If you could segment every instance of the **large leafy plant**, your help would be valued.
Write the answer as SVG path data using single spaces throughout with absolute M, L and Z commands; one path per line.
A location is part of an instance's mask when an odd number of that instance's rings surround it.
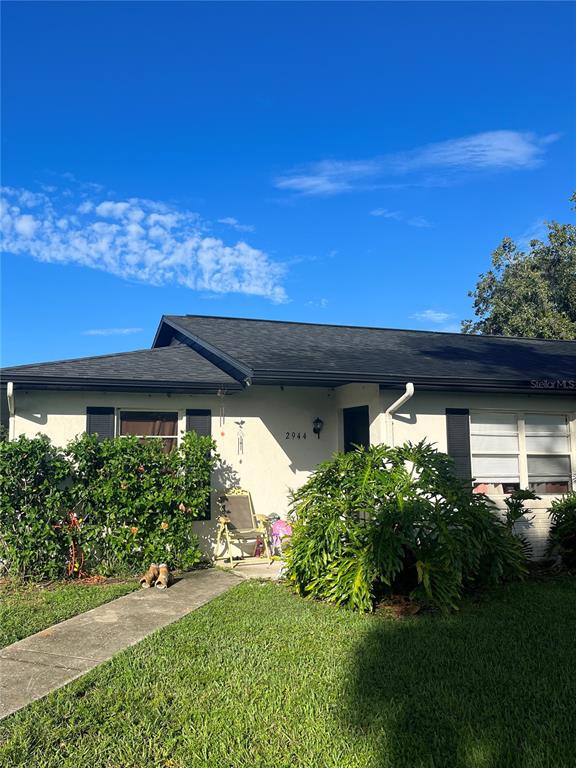
M 570 568 L 576 568 L 576 492 L 572 492 L 552 502 L 550 510 L 551 524 L 550 535 L 549 554 L 556 552 L 560 553 L 563 563 Z
M 292 544 L 288 554 L 288 576 L 303 594 L 368 612 L 382 594 L 397 592 L 410 593 L 443 610 L 455 609 L 465 587 L 476 583 L 494 583 L 526 573 L 526 563 L 522 545 L 495 513 L 495 509 L 484 495 L 474 493 L 454 477 L 451 459 L 423 442 L 394 448 L 378 446 L 338 455 L 318 467 L 305 485 L 294 494 L 292 508 L 294 519 Z

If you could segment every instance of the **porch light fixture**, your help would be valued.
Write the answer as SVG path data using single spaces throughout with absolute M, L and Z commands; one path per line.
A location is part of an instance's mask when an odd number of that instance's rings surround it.
M 320 437 L 320 432 L 322 431 L 324 424 L 323 420 L 319 417 L 316 417 L 313 421 L 313 431 L 317 436 L 319 440 Z

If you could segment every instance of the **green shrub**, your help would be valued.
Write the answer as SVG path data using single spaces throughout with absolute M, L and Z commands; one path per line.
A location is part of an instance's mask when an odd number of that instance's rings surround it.
M 72 491 L 81 519 L 81 545 L 88 567 L 108 574 L 131 571 L 151 562 L 166 562 L 172 567 L 189 568 L 198 563 L 200 558 L 197 540 L 192 531 L 192 520 L 202 515 L 209 501 L 210 487 L 210 473 L 214 463 L 212 440 L 190 432 L 185 435 L 178 450 L 164 454 L 159 440 L 140 440 L 133 437 L 99 441 L 93 436 L 84 435 L 71 443 L 67 450 L 74 467 L 74 481 Z
M 558 551 L 564 564 L 570 568 L 576 568 L 576 492 L 572 492 L 558 499 L 554 500 L 549 511 L 551 519 L 550 539 L 548 551 L 549 556 Z
M 198 563 L 201 557 L 196 538 L 192 531 L 192 521 L 203 515 L 209 505 L 211 472 L 217 459 L 212 439 L 190 432 L 185 435 L 178 450 L 164 454 L 159 441 L 125 437 L 100 441 L 93 435 L 84 435 L 74 440 L 63 450 L 53 447 L 46 436 L 0 443 L 0 494 L 2 503 L 0 537 L 0 559 L 11 574 L 39 578 L 62 577 L 70 564 L 70 548 L 73 543 L 84 572 L 118 574 L 141 569 L 152 561 L 166 562 L 172 567 L 187 569 Z
M 56 578 L 64 576 L 68 554 L 69 541 L 61 525 L 70 501 L 68 482 L 69 474 L 69 465 L 63 452 L 52 445 L 46 436 L 39 436 L 32 439 L 22 436 L 13 442 L 0 441 L 0 559 L 3 570 L 20 577 Z
M 526 489 L 519 489 L 514 491 L 504 499 L 506 509 L 504 517 L 505 523 L 510 532 L 514 532 L 515 525 L 526 515 L 527 511 L 524 505 L 526 501 L 538 500 L 542 497 L 537 496 L 532 490 Z M 526 537 L 516 532 L 516 535 L 522 546 L 526 558 L 531 557 L 532 548 Z M 531 522 L 533 516 L 526 521 Z
M 502 580 L 523 575 L 526 571 L 526 560 L 521 543 L 495 512 L 495 508 L 484 495 L 474 493 L 453 476 L 451 459 L 423 442 L 417 445 L 408 444 L 397 448 L 378 446 L 338 455 L 318 467 L 305 485 L 294 494 L 292 507 L 294 522 L 291 546 L 287 555 L 289 577 L 301 593 L 363 611 L 372 610 L 375 600 L 388 593 L 403 592 L 416 596 L 443 610 L 456 608 L 464 588 L 476 584 L 496 583 Z

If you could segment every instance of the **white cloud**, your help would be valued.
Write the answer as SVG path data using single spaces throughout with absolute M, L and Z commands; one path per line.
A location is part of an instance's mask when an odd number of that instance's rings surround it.
M 427 309 L 411 315 L 412 318 L 421 321 L 432 323 L 436 325 L 445 323 L 454 318 L 453 314 L 441 311 L 431 309 Z
M 322 176 L 320 173 L 307 175 L 305 174 L 297 174 L 276 178 L 275 185 L 278 189 L 291 191 L 305 195 L 312 195 L 327 196 L 347 191 L 353 188 L 352 183 L 353 179 L 347 180 L 344 179 L 340 180 L 330 178 L 329 175 Z
M 223 217 L 225 218 L 218 219 L 218 223 L 226 225 L 231 227 L 237 231 L 244 232 L 252 232 L 256 229 L 253 225 L 241 224 L 238 220 L 233 217 Z
M 517 244 L 520 249 L 525 250 L 529 249 L 531 240 L 535 240 L 546 241 L 549 232 L 546 220 L 543 218 L 535 220 L 521 235 L 519 235 L 516 239 Z
M 433 224 L 423 217 L 415 217 L 409 216 L 400 211 L 395 211 L 382 208 L 377 208 L 370 212 L 371 215 L 377 217 L 394 220 L 417 228 L 429 228 L 433 226 Z
M 274 184 L 278 189 L 287 190 L 303 195 L 329 196 L 355 189 L 371 189 L 387 185 L 378 183 L 387 178 L 427 173 L 448 174 L 457 172 L 518 170 L 534 168 L 542 164 L 547 146 L 559 138 L 558 133 L 540 137 L 533 133 L 507 130 L 500 130 L 481 133 L 422 146 L 406 152 L 391 153 L 364 160 L 342 161 L 331 160 L 312 163 L 284 174 L 275 179 Z M 431 178 L 424 178 L 417 182 L 427 185 L 435 183 Z M 445 183 L 441 178 L 436 183 Z
M 316 300 L 311 300 L 307 302 L 307 305 L 315 308 L 326 309 L 329 304 L 329 300 L 326 298 L 320 298 Z
M 532 133 L 502 130 L 483 133 L 429 145 L 404 155 L 399 155 L 397 159 L 399 170 L 409 170 L 427 168 L 456 168 L 473 169 L 478 168 L 511 169 L 533 168 L 541 164 L 545 150 L 544 147 L 559 137 L 551 135 L 543 137 L 539 137 Z
M 365 179 L 375 176 L 377 172 L 377 161 L 372 159 L 367 161 L 323 161 L 314 163 L 299 171 L 275 179 L 275 186 L 280 189 L 284 189 L 306 195 L 330 195 L 351 190 Z
M 35 232 L 39 225 L 32 215 L 24 214 L 26 215 L 16 216 L 14 223 L 14 228 L 17 234 L 28 240 L 33 237 Z
M 64 264 L 76 264 L 110 273 L 121 278 L 136 280 L 154 285 L 180 284 L 189 288 L 218 294 L 233 293 L 264 297 L 276 302 L 287 301 L 282 283 L 285 267 L 271 259 L 269 255 L 243 241 L 227 244 L 219 238 L 207 236 L 207 227 L 194 212 L 177 209 L 162 202 L 133 198 L 119 201 L 98 199 L 98 192 L 86 200 L 86 193 L 61 194 L 32 193 L 24 189 L 3 188 L 0 206 L 0 227 L 5 251 L 14 254 L 26 254 L 39 261 Z
M 416 216 L 418 217 L 410 217 L 404 220 L 410 226 L 418 228 L 430 228 L 434 226 L 433 224 L 423 217 Z
M 385 218 L 400 221 L 402 217 L 401 211 L 393 211 L 386 209 L 382 208 L 378 208 L 371 211 L 370 213 L 372 216 Z
M 121 219 L 123 216 L 130 208 L 130 203 L 126 202 L 119 202 L 105 201 L 96 206 L 96 213 L 100 216 Z
M 83 335 L 92 336 L 115 336 L 120 335 L 120 336 L 136 334 L 142 332 L 144 328 L 134 327 L 128 327 L 126 328 L 110 328 L 92 329 L 83 331 Z

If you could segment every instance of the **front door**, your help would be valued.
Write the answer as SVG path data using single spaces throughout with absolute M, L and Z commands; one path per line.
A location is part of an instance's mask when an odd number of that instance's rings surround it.
M 349 452 L 353 450 L 356 445 L 369 447 L 370 443 L 369 428 L 369 410 L 368 406 L 359 406 L 357 407 L 347 408 L 343 409 L 344 452 Z

